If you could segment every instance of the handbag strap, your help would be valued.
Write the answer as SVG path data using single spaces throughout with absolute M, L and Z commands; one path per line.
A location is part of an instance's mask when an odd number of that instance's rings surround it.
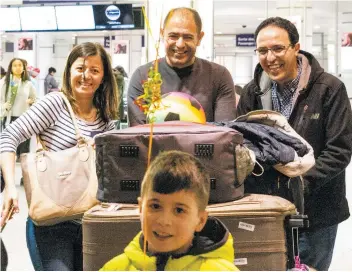
M 70 103 L 65 95 L 61 92 L 59 92 L 59 94 L 63 99 L 65 103 L 70 114 L 71 118 L 72 119 L 76 134 L 76 138 L 79 144 L 80 143 L 85 142 L 84 138 L 82 136 L 77 124 L 77 121 Z
M 78 145 L 86 144 L 87 143 L 85 139 L 82 135 L 78 127 L 77 121 L 75 116 L 71 105 L 69 101 L 65 95 L 61 92 L 58 92 L 58 93 L 62 98 L 64 102 L 71 117 L 74 127 L 76 135 L 76 137 Z M 47 149 L 44 143 L 40 138 L 38 134 L 36 135 L 37 143 L 37 151 L 43 150 L 47 150 Z

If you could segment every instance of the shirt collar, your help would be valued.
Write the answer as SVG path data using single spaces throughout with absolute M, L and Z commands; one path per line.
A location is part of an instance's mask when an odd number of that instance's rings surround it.
M 297 57 L 297 64 L 298 72 L 296 78 L 295 78 L 291 81 L 288 82 L 284 84 L 283 88 L 284 90 L 288 90 L 293 94 L 296 90 L 298 86 L 302 72 L 302 62 L 301 58 Z M 277 86 L 277 83 L 274 81 L 272 81 L 273 85 Z

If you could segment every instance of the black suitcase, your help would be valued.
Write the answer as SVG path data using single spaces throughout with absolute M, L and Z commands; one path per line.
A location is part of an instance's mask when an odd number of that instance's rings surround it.
M 176 121 L 153 125 L 152 159 L 161 151 L 168 150 L 180 150 L 195 155 L 208 169 L 211 179 L 210 203 L 217 203 L 235 200 L 243 197 L 244 192 L 243 179 L 244 181 L 243 171 L 239 172 L 237 166 L 246 159 L 242 156 L 238 156 L 240 152 L 243 139 L 242 134 L 230 128 Z M 142 125 L 119 130 L 115 130 L 103 133 L 95 137 L 97 174 L 99 184 L 97 198 L 103 202 L 136 203 L 139 196 L 141 183 L 147 167 L 147 162 L 150 131 L 150 125 Z

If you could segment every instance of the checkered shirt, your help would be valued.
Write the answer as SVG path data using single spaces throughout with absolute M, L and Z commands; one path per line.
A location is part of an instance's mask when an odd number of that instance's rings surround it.
M 283 89 L 280 93 L 277 88 L 277 84 L 274 80 L 272 83 L 272 90 L 271 88 L 272 97 L 273 109 L 278 112 L 279 112 L 284 115 L 288 120 L 289 118 L 293 108 L 293 98 L 298 86 L 300 79 L 300 78 L 302 71 L 302 62 L 298 57 L 297 59 L 298 73 L 296 78 L 292 80 L 292 81 L 285 84 Z

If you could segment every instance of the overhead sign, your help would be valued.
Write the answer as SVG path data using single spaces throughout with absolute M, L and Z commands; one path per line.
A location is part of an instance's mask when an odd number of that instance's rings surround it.
M 255 41 L 254 34 L 237 34 L 236 37 L 236 46 L 243 47 L 255 47 Z
M 132 4 L 111 4 L 107 5 L 93 5 L 93 10 L 95 22 L 95 28 L 99 30 L 110 29 L 123 29 L 134 28 L 133 16 L 132 9 Z

